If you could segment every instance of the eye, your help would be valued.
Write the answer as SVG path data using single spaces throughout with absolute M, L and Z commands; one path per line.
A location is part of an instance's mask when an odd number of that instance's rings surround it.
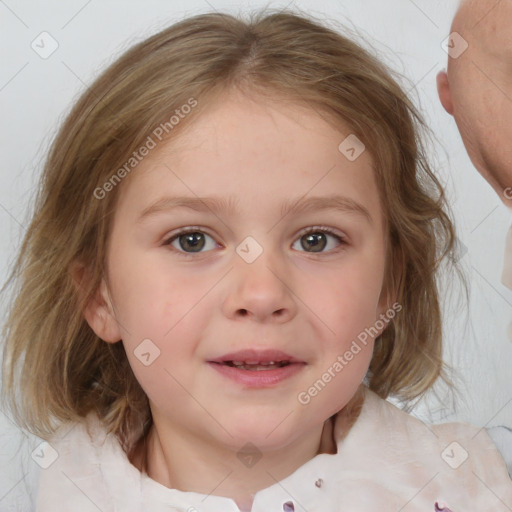
M 215 248 L 218 246 L 211 236 L 201 231 L 197 228 L 188 228 L 190 229 L 183 230 L 175 234 L 164 243 L 164 245 L 170 245 L 179 252 L 182 252 L 186 254 L 190 254 L 204 252 L 203 249 L 210 250 Z
M 299 250 L 296 246 L 297 242 L 305 252 L 314 253 L 330 252 L 340 246 L 347 245 L 344 237 L 336 233 L 332 229 L 321 227 L 313 227 L 305 230 L 299 235 L 299 239 L 293 244 L 292 248 Z M 186 256 L 208 251 L 220 246 L 212 239 L 212 237 L 196 227 L 192 227 L 177 232 L 164 242 L 164 245 L 168 245 L 180 253 Z
M 346 243 L 343 237 L 337 234 L 329 228 L 315 227 L 307 230 L 301 233 L 299 238 L 292 247 L 296 249 L 295 245 L 300 242 L 301 247 L 307 252 L 319 253 L 322 252 L 328 252 L 341 245 L 345 245 Z M 326 251 L 323 250 L 327 247 Z

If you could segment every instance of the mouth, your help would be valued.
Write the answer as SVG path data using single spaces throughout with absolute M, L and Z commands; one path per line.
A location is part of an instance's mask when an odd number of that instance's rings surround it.
M 254 362 L 235 361 L 231 361 L 227 361 L 223 361 L 215 364 L 221 364 L 238 369 L 242 370 L 253 371 L 266 371 L 284 367 L 290 365 L 290 361 L 271 361 L 266 363 Z
M 208 364 L 222 375 L 246 387 L 267 387 L 272 386 L 296 374 L 308 363 L 292 356 L 281 351 L 273 350 L 243 350 L 233 353 L 226 354 L 216 359 L 207 361 Z
M 271 349 L 245 349 L 223 355 L 207 362 L 211 363 L 215 363 L 229 366 L 251 371 L 263 371 L 282 367 L 296 363 L 305 363 L 305 362 L 282 351 Z

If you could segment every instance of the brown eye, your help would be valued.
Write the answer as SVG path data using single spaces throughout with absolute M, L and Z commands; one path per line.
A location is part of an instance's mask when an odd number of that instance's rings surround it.
M 195 232 L 191 233 L 187 233 L 179 236 L 178 238 L 179 244 L 182 249 L 187 252 L 197 252 L 201 251 L 205 244 L 204 234 L 199 232 Z
M 321 252 L 326 247 L 327 243 L 326 237 L 325 233 L 317 232 L 319 233 L 312 233 L 305 235 L 301 237 L 301 245 L 305 250 L 313 252 Z
M 169 245 L 178 252 L 185 255 L 191 255 L 195 253 L 202 253 L 215 248 L 218 246 L 210 235 L 198 230 L 189 229 L 177 233 L 166 241 L 163 245 Z
M 300 248 L 291 246 L 294 248 L 310 253 L 325 253 L 333 251 L 347 244 L 343 236 L 339 235 L 328 228 L 311 228 L 300 235 L 298 240 L 294 244 L 295 246 L 300 240 Z

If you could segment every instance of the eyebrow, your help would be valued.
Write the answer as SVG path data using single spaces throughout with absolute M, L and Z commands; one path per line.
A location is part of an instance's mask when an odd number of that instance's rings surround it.
M 165 197 L 157 201 L 145 208 L 136 221 L 141 222 L 146 218 L 161 212 L 166 212 L 178 208 L 187 208 L 201 212 L 212 212 L 216 214 L 223 212 L 231 216 L 239 216 L 238 201 L 234 195 L 227 198 L 211 197 L 187 197 Z M 367 208 L 361 204 L 349 198 L 338 195 L 331 195 L 322 197 L 303 197 L 284 203 L 281 207 L 281 217 L 291 214 L 294 215 L 329 210 L 333 210 L 345 213 L 360 215 L 372 224 L 373 220 Z

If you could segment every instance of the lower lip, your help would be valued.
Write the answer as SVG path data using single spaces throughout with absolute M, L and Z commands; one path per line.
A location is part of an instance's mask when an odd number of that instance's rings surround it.
M 283 381 L 298 373 L 305 365 L 305 363 L 292 363 L 286 366 L 268 370 L 255 371 L 245 370 L 218 363 L 208 362 L 211 367 L 224 376 L 240 384 L 251 387 L 270 387 Z

